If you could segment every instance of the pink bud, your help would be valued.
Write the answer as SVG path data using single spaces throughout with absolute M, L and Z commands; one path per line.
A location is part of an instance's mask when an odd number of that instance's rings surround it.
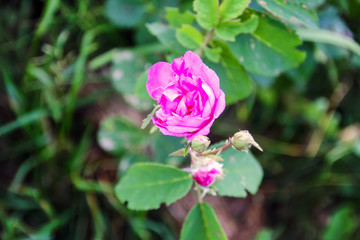
M 195 169 L 192 176 L 197 183 L 202 186 L 208 186 L 212 184 L 216 178 L 221 177 L 222 175 L 222 164 L 220 164 L 217 162 L 213 162 L 212 164 Z

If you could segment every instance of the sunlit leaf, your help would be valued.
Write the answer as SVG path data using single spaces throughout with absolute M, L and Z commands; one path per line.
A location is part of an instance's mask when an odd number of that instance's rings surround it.
M 180 43 L 185 47 L 192 50 L 197 48 L 200 47 L 204 40 L 204 37 L 197 29 L 190 25 L 184 24 L 181 27 L 176 30 L 176 37 L 179 42 Z
M 196 17 L 197 21 L 201 27 L 202 27 L 207 30 L 209 30 L 217 25 L 219 21 L 219 17 L 218 0 L 195 0 L 193 5 L 194 7 L 194 11 L 197 12 Z
M 242 23 L 240 20 L 232 21 L 222 21 L 216 29 L 215 32 L 217 36 L 225 40 L 230 41 L 235 41 L 235 38 L 238 34 L 243 33 L 250 33 L 255 31 L 258 25 L 259 20 L 257 19 L 260 18 L 256 15 L 251 15 L 251 17 Z
M 241 15 L 243 11 L 247 8 L 251 1 L 252 0 L 223 0 L 220 6 L 220 15 L 221 19 L 225 20 L 234 19 Z

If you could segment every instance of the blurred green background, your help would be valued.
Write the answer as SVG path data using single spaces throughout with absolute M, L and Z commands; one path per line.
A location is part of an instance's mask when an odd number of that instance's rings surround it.
M 185 145 L 180 139 L 140 130 L 141 121 L 153 107 L 144 87 L 147 79 L 146 71 L 156 61 L 170 60 L 176 50 L 160 42 L 150 32 L 146 24 L 157 21 L 164 21 L 165 7 L 178 7 L 181 11 L 192 10 L 192 0 L 116 0 L 98 1 L 88 0 L 66 1 L 15 0 L 1 3 L 0 18 L 0 239 L 177 239 L 185 215 L 195 202 L 191 195 L 169 207 L 164 206 L 158 211 L 136 212 L 127 210 L 114 195 L 113 186 L 132 163 L 146 161 L 155 161 L 178 166 L 186 163 L 186 159 L 166 157 L 169 153 Z M 264 170 L 265 176 L 258 193 L 245 199 L 219 198 L 206 198 L 214 207 L 221 223 L 230 239 L 360 239 L 360 70 L 360 57 L 342 47 L 313 42 L 305 42 L 299 47 L 307 53 L 306 60 L 298 67 L 274 77 L 266 77 L 252 74 L 252 91 L 248 97 L 229 106 L 213 126 L 210 137 L 214 142 L 228 138 L 239 129 L 248 129 L 263 148 L 263 153 L 254 151 Z M 333 31 L 340 35 L 360 41 L 360 0 L 320 1 L 314 1 L 321 28 Z M 259 9 L 254 0 L 250 7 Z

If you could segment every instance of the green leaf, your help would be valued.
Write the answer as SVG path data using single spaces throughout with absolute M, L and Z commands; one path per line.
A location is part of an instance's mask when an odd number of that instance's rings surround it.
M 221 64 L 214 64 L 210 62 L 206 62 L 207 65 L 215 71 L 218 75 L 220 79 L 221 88 L 225 94 L 226 104 L 232 104 L 246 97 L 250 94 L 251 90 L 251 80 L 246 72 L 244 68 L 234 56 L 231 52 L 228 46 L 224 43 L 219 41 L 215 41 L 216 45 L 222 48 L 221 59 Z
M 150 32 L 152 34 L 156 37 L 157 37 L 160 42 L 161 43 L 169 48 L 173 52 L 180 56 L 184 54 L 187 50 L 186 48 L 179 44 L 175 36 L 176 32 L 175 29 L 173 29 L 168 26 L 158 22 L 153 22 L 155 23 L 146 24 L 146 26 Z
M 286 71 L 287 77 L 288 76 L 293 79 L 293 81 L 297 82 L 299 84 L 303 84 L 300 82 L 306 82 L 310 80 L 313 73 L 315 69 L 316 63 L 316 61 L 314 57 L 314 52 L 312 48 L 306 46 L 301 49 L 306 51 L 306 57 L 303 63 L 299 65 L 299 67 L 293 69 L 287 72 Z
M 234 19 L 241 15 L 243 11 L 247 8 L 250 3 L 251 0 L 224 0 L 220 6 L 220 17 L 223 21 L 224 20 Z
M 167 205 L 186 195 L 192 184 L 192 179 L 189 173 L 175 168 L 163 165 L 151 163 L 140 163 L 132 166 L 129 170 L 116 186 L 115 191 L 116 195 L 120 200 L 122 202 L 128 202 L 127 208 L 135 210 L 146 210 L 159 208 L 161 203 L 166 203 Z
M 3 66 L 2 70 L 1 68 L 2 78 L 3 78 L 6 91 L 8 100 L 10 104 L 10 106 L 15 113 L 20 114 L 25 106 L 27 106 L 23 103 L 25 103 L 24 97 L 17 87 L 14 83 L 13 79 L 10 76 L 8 72 L 6 67 Z
M 251 17 L 245 21 L 244 22 L 240 22 L 240 20 L 232 21 L 222 21 L 219 25 L 215 30 L 215 34 L 220 38 L 230 41 L 235 41 L 235 38 L 238 34 L 243 33 L 251 33 L 255 31 L 258 25 L 259 19 L 260 18 L 256 15 L 251 15 Z
M 206 47 L 204 50 L 204 51 L 206 58 L 213 62 L 218 63 L 219 63 L 221 55 L 222 49 L 218 47 L 216 48 L 210 48 Z
M 148 80 L 148 70 L 145 70 L 144 72 L 139 75 L 135 83 L 135 93 L 138 97 L 140 99 L 146 101 L 151 101 L 152 99 L 148 93 L 146 87 L 146 83 Z
M 327 240 L 348 239 L 352 239 L 351 237 L 352 233 L 356 230 L 356 222 L 354 214 L 354 209 L 350 207 L 346 206 L 341 208 L 337 210 L 331 218 L 329 224 L 325 230 L 324 234 L 322 239 Z
M 107 0 L 105 6 L 105 15 L 111 22 L 117 26 L 122 27 L 133 27 L 139 24 L 145 14 L 145 6 L 143 1 L 137 0 Z
M 185 162 L 183 161 L 185 160 L 184 156 L 169 156 L 169 153 L 173 152 L 179 149 L 184 147 L 184 143 L 182 141 L 181 143 L 182 138 L 171 136 L 161 134 L 163 133 L 158 132 L 155 134 L 151 135 L 151 140 L 150 138 L 152 152 L 155 154 L 154 158 L 157 162 L 178 166 Z
M 344 48 L 351 51 L 359 56 L 360 56 L 360 46 L 357 42 L 350 38 L 339 34 L 335 32 L 327 30 L 321 29 L 297 29 L 297 33 L 300 37 L 302 39 L 305 41 L 310 41 L 314 42 L 330 44 L 336 46 Z
M 133 94 L 135 91 L 135 86 L 136 80 L 144 70 L 145 63 L 141 56 L 129 50 L 120 50 L 113 53 L 113 60 L 111 70 L 111 77 L 112 83 L 115 89 L 119 92 L 123 94 Z
M 181 148 L 183 149 L 180 149 L 169 154 L 169 156 L 182 156 L 186 155 L 185 152 L 185 148 Z
M 47 1 L 45 7 L 45 9 L 42 15 L 41 21 L 40 21 L 35 34 L 36 34 L 37 37 L 41 37 L 44 33 L 46 33 L 49 28 L 50 28 L 52 23 L 54 22 L 55 14 L 59 7 L 61 1 L 57 0 L 53 0 L 55 1 Z
M 278 75 L 282 72 L 298 66 L 305 58 L 305 53 L 296 49 L 301 43 L 300 39 L 295 33 L 288 29 L 281 23 L 266 16 L 259 18 L 259 24 L 257 29 L 251 34 L 242 34 L 236 37 L 236 42 L 232 43 L 233 42 L 228 43 L 230 48 L 235 56 L 244 66 L 247 70 L 253 73 L 269 77 Z
M 257 192 L 263 177 L 263 171 L 261 166 L 255 158 L 251 153 L 240 152 L 235 150 L 231 148 L 221 153 L 222 158 L 224 159 L 223 166 L 225 176 L 224 179 L 220 180 L 215 186 L 218 190 L 219 195 L 225 196 L 238 197 L 246 197 L 247 195 L 246 190 L 252 194 L 254 194 Z
M 306 4 L 300 3 L 294 3 L 290 1 L 276 0 L 256 0 L 261 6 L 272 14 L 289 23 L 295 25 L 303 25 L 309 28 L 318 28 L 318 19 L 316 15 L 312 10 L 308 10 Z
M 150 162 L 150 160 L 148 157 L 141 154 L 134 154 L 130 152 L 131 153 L 125 154 L 125 155 L 121 157 L 120 162 L 118 166 L 118 177 L 124 174 L 135 164 L 147 162 Z
M 175 8 L 165 8 L 166 14 L 165 13 L 165 18 L 168 22 L 170 26 L 174 28 L 178 28 L 181 27 L 182 24 L 187 24 L 192 25 L 192 24 L 195 19 L 195 17 L 191 12 L 187 11 L 183 13 L 180 13 L 179 9 Z
M 148 115 L 142 122 L 141 129 L 142 129 L 146 128 L 151 121 L 155 114 L 157 110 L 158 110 L 162 107 L 160 105 L 156 105 L 158 106 L 155 106 L 151 113 L 149 114 Z
M 305 7 L 312 9 L 316 8 L 323 4 L 326 1 L 324 0 L 293 0 L 293 2 L 298 4 L 305 5 Z
M 47 117 L 50 114 L 44 109 L 37 109 L 30 112 L 28 112 L 20 116 L 15 120 L 4 125 L 0 126 L 0 136 L 1 136 L 18 128 L 23 127 L 24 127 L 29 124 L 41 120 L 41 118 Z
M 227 239 L 227 238 L 219 223 L 217 219 L 214 211 L 211 206 L 206 203 L 198 203 L 190 212 L 186 219 L 182 228 L 180 236 L 180 240 L 223 240 Z
M 53 117 L 55 121 L 59 121 L 61 116 L 61 107 L 59 101 L 55 98 L 56 94 L 54 89 L 55 85 L 52 81 L 52 77 L 43 69 L 30 65 L 29 66 L 27 70 L 29 75 L 30 75 L 41 82 L 45 90 L 43 93 L 45 97 L 45 100 Z
M 253 240 L 273 240 L 276 239 L 272 236 L 274 235 L 272 230 L 267 229 L 263 229 L 259 231 L 255 237 L 255 239 Z
M 204 37 L 197 29 L 190 25 L 184 24 L 180 28 L 176 30 L 176 38 L 185 48 L 192 49 L 192 50 L 200 47 L 204 40 Z
M 218 26 L 217 25 L 219 21 L 219 17 L 218 0 L 195 0 L 193 5 L 195 13 L 196 12 L 197 12 L 196 19 L 200 26 L 207 30 L 209 30 L 216 26 Z
M 113 154 L 118 155 L 122 153 L 126 150 L 136 150 L 141 143 L 145 142 L 147 135 L 131 122 L 123 118 L 119 117 L 110 117 L 101 122 L 101 123 L 97 138 L 99 145 L 105 150 Z

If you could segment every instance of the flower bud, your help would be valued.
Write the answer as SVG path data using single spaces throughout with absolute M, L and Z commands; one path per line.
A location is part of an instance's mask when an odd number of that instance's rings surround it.
M 192 175 L 194 180 L 200 185 L 203 186 L 208 186 L 215 182 L 215 180 L 221 178 L 223 174 L 222 171 L 222 165 L 215 161 L 212 161 L 209 165 L 203 166 L 200 167 L 194 170 Z
M 210 144 L 210 141 L 208 137 L 199 135 L 201 136 L 196 136 L 191 142 L 191 149 L 197 152 L 202 152 L 206 151 Z
M 231 140 L 232 146 L 235 149 L 239 151 L 247 151 L 252 145 L 259 149 L 261 151 L 263 151 L 261 147 L 259 145 L 254 139 L 250 133 L 246 130 L 243 130 L 236 133 L 235 133 Z

